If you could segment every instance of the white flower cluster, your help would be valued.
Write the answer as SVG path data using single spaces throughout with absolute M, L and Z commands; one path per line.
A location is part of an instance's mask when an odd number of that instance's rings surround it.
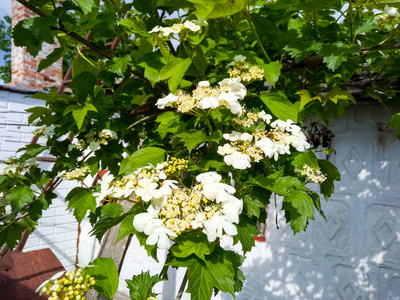
M 192 32 L 196 33 L 201 31 L 201 27 L 198 25 L 190 21 L 186 21 L 183 23 L 175 24 L 170 27 L 166 27 L 158 26 L 154 27 L 149 33 L 161 33 L 162 36 L 167 37 L 168 37 L 173 34 L 178 34 L 182 31 L 186 29 L 187 29 L 188 32 Z
M 232 79 L 223 79 L 216 87 L 211 87 L 209 81 L 201 81 L 193 91 L 191 95 L 181 91 L 176 95 L 170 94 L 165 97 L 158 100 L 156 104 L 159 109 L 163 109 L 166 107 L 176 107 L 178 112 L 187 113 L 196 108 L 203 109 L 215 109 L 221 105 L 227 107 L 233 114 L 241 116 L 242 112 L 242 107 L 238 100 L 243 100 L 247 93 L 247 90 L 244 85 L 240 82 L 240 78 L 236 78 Z
M 233 223 L 239 223 L 239 216 L 242 211 L 243 205 L 242 201 L 234 196 L 236 189 L 227 184 L 221 183 L 222 177 L 218 174 L 214 172 L 199 174 L 196 178 L 197 183 L 190 190 L 179 186 L 174 183 L 169 183 L 168 190 L 163 190 L 163 199 L 161 207 L 150 205 L 147 212 L 136 215 L 133 222 L 134 227 L 140 232 L 144 232 L 148 237 L 145 244 L 152 245 L 157 244 L 158 248 L 169 248 L 171 244 L 171 240 L 187 230 L 196 229 L 204 229 L 210 242 L 214 241 L 225 233 L 231 235 L 237 235 L 237 228 Z M 163 187 L 166 185 L 167 179 L 163 183 Z
M 1 162 L 5 164 L 8 165 L 1 170 L 0 171 L 0 175 L 15 174 L 20 174 L 26 171 L 32 167 L 34 167 L 38 166 L 38 164 L 35 158 L 33 158 L 29 159 L 24 162 L 21 162 L 18 158 L 14 157 L 11 157 Z
M 263 80 L 264 78 L 264 70 L 260 68 L 257 66 L 250 66 L 246 61 L 246 57 L 242 55 L 237 55 L 233 58 L 235 59 L 227 65 L 230 78 L 241 78 L 241 80 L 245 82 L 249 82 L 255 80 Z
M 269 124 L 272 119 L 272 116 L 268 114 L 264 111 L 263 110 L 259 112 L 255 113 L 256 112 L 247 111 L 246 109 L 242 109 L 245 111 L 241 117 L 234 118 L 233 121 L 243 127 L 250 127 L 254 125 L 260 120 L 261 120 L 267 124 Z
M 302 152 L 311 147 L 307 140 L 300 127 L 296 125 L 290 120 L 285 121 L 277 120 L 270 124 L 271 129 L 269 131 L 265 130 L 257 130 L 252 134 L 233 131 L 231 134 L 224 134 L 223 137 L 230 142 L 218 147 L 218 153 L 224 156 L 224 160 L 226 164 L 232 166 L 236 169 L 246 169 L 251 167 L 251 162 L 258 162 L 265 158 L 273 158 L 278 161 L 279 155 L 290 154 L 290 147 L 294 147 L 297 151 Z M 265 115 L 264 122 L 268 123 L 270 120 L 270 115 Z
M 389 5 L 385 5 L 384 9 L 385 13 L 384 14 L 380 14 L 376 16 L 375 16 L 374 20 L 379 26 L 383 26 L 386 24 L 390 24 L 393 20 L 397 20 L 400 16 L 400 14 L 397 9 L 398 8 L 392 7 L 387 6 Z
M 44 135 L 46 136 L 50 136 L 54 134 L 54 129 L 55 131 L 56 126 L 52 125 L 48 126 L 45 125 L 33 130 L 33 133 L 35 137 L 39 137 Z
M 90 170 L 89 166 L 83 166 L 73 171 L 67 172 L 65 171 L 60 174 L 60 175 L 62 179 L 67 181 L 76 180 L 83 180 L 88 174 Z
M 104 129 L 99 133 L 98 133 L 93 129 L 91 129 L 85 136 L 85 140 L 79 140 L 78 143 L 77 147 L 80 149 L 85 149 L 87 148 L 92 151 L 96 151 L 100 149 L 100 145 L 107 145 L 109 140 L 113 140 L 118 138 L 117 133 L 114 131 L 108 129 Z
M 309 166 L 305 164 L 303 167 L 303 168 L 300 173 L 305 176 L 306 176 L 307 180 L 308 181 L 314 183 L 321 183 L 325 181 L 326 180 L 326 176 L 319 170 L 314 169 Z

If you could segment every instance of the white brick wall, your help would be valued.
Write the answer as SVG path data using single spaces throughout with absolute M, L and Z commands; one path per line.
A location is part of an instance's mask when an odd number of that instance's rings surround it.
M 63 182 L 55 191 L 58 197 L 54 199 L 52 204 L 49 209 L 43 212 L 43 217 L 39 220 L 37 229 L 31 234 L 25 246 L 24 251 L 36 250 L 46 248 L 50 248 L 68 271 L 73 269 L 76 261 L 77 246 L 78 224 L 71 212 L 66 211 L 67 206 L 63 200 L 67 193 L 75 186 L 75 182 Z M 30 142 L 32 138 L 31 132 L 34 128 L 27 126 L 16 126 L 10 124 L 28 124 L 27 119 L 29 114 L 25 112 L 27 108 L 44 105 L 44 101 L 30 98 L 25 98 L 25 94 L 4 91 L 0 91 L 0 159 L 4 159 L 11 156 L 15 156 L 17 150 Z M 41 168 L 48 169 L 51 167 L 51 163 L 41 163 Z M 39 143 L 44 142 L 40 138 Z

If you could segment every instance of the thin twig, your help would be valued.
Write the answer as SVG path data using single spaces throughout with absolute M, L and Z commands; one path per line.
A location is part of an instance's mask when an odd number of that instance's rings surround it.
M 276 228 L 279 229 L 278 220 L 278 215 L 277 204 L 276 199 L 276 195 L 274 192 L 274 196 L 275 210 L 275 218 Z
M 179 290 L 175 299 L 176 300 L 180 300 L 182 297 L 183 296 L 187 281 L 187 275 L 188 271 L 186 270 L 185 274 L 183 279 Z

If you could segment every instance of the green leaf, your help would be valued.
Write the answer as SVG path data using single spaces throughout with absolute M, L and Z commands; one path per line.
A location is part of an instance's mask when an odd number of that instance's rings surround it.
M 314 203 L 312 198 L 308 194 L 293 190 L 289 195 L 284 198 L 282 207 L 285 211 L 286 218 L 295 234 L 301 231 L 301 230 L 305 230 L 308 223 L 308 219 L 314 219 Z
M 305 164 L 306 165 L 307 165 L 314 169 L 318 170 L 319 169 L 318 164 L 318 160 L 316 156 L 313 152 L 309 151 L 305 152 L 302 152 L 294 154 L 295 155 L 294 159 L 292 163 L 294 166 L 300 170 L 302 170 Z
M 233 236 L 234 245 L 240 242 L 242 246 L 243 253 L 245 254 L 250 251 L 255 246 L 255 242 L 253 237 L 259 235 L 260 231 L 256 225 L 256 219 L 254 219 L 254 220 L 247 216 L 242 214 L 240 217 L 239 224 L 236 225 L 238 231 L 237 235 Z M 265 205 L 264 208 L 265 210 Z
M 235 289 L 236 285 L 235 278 L 236 273 L 233 267 L 234 262 L 230 260 L 230 257 L 238 254 L 232 254 L 231 251 L 225 251 L 220 247 L 216 247 L 214 251 L 209 255 L 205 256 L 205 261 L 201 260 L 195 254 L 185 258 L 172 257 L 166 265 L 169 265 L 177 267 L 186 267 L 188 270 L 188 287 L 186 292 L 191 293 L 191 300 L 200 300 L 211 299 L 213 289 L 216 288 L 224 292 L 227 292 L 234 296 Z M 238 263 L 236 259 L 234 263 Z
M 161 57 L 160 53 L 156 52 L 151 52 L 153 53 L 148 53 L 145 55 L 140 59 L 140 63 L 138 65 L 144 68 L 145 69 L 144 74 L 144 75 L 151 83 L 154 88 L 155 83 L 160 82 L 158 81 L 162 80 L 160 74 L 162 68 L 165 64 L 161 61 Z
M 127 29 L 129 33 L 133 33 L 138 34 L 144 37 L 149 37 L 152 35 L 148 33 L 148 30 L 146 25 L 143 20 L 138 17 L 134 17 L 136 18 L 124 19 L 119 21 L 119 23 Z
M 18 186 L 11 188 L 7 193 L 4 198 L 4 202 L 6 203 L 10 203 L 11 207 L 12 213 L 16 213 L 20 211 L 26 204 L 32 202 L 33 200 L 34 192 L 27 186 Z
M 181 139 L 185 146 L 189 151 L 190 152 L 199 144 L 204 142 L 208 139 L 207 138 L 206 134 L 202 131 L 201 130 L 197 130 L 191 129 L 193 130 L 188 130 L 182 133 L 176 135 L 177 137 Z
M 321 97 L 317 96 L 313 97 L 310 95 L 308 90 L 304 90 L 304 89 L 296 93 L 296 94 L 300 95 L 300 110 L 301 110 L 309 103 L 315 100 L 322 101 Z
M 260 96 L 261 99 L 272 113 L 276 117 L 284 121 L 286 121 L 289 119 L 296 123 L 298 121 L 299 103 L 292 104 L 286 96 L 286 95 L 281 92 L 274 92 L 270 93 L 265 93 Z
M 76 187 L 67 194 L 66 199 L 68 201 L 68 205 L 67 209 L 74 209 L 74 213 L 73 213 L 79 223 L 85 216 L 88 210 L 94 212 L 96 208 L 96 198 L 92 194 L 90 190 L 86 188 Z
M 399 140 L 400 138 L 400 113 L 399 113 L 392 115 L 388 123 L 388 127 L 391 128 L 397 128 L 397 136 Z
M 269 204 L 269 200 L 271 196 L 271 192 L 261 187 L 256 186 L 252 186 L 243 190 L 238 196 L 243 200 L 244 207 L 249 217 L 255 217 L 260 218 L 260 213 L 265 211 L 266 204 Z
M 250 0 L 187 0 L 190 2 L 195 4 L 196 9 L 195 14 L 198 18 L 200 20 L 219 18 L 227 16 L 232 15 L 246 8 Z
M 196 230 L 182 235 L 179 238 L 179 239 L 175 245 L 171 247 L 170 251 L 173 256 L 181 258 L 184 258 L 194 254 L 200 259 L 205 260 L 205 255 L 208 255 L 212 253 L 215 247 L 215 243 L 208 242 L 207 237 L 204 233 L 198 230 Z
M 132 58 L 130 55 L 126 55 L 122 57 L 115 57 L 112 59 L 112 63 L 110 67 L 109 68 L 110 71 L 115 73 L 120 76 L 123 77 L 129 65 L 132 65 Z
M 123 219 L 121 223 L 120 228 L 118 232 L 117 238 L 115 243 L 119 242 L 122 239 L 127 236 L 131 234 L 134 234 L 136 231 L 133 225 L 133 220 L 135 215 L 131 214 L 130 214 Z
M 26 109 L 27 112 L 30 113 L 31 113 L 28 118 L 29 125 L 30 124 L 31 124 L 37 119 L 48 113 L 49 113 L 49 109 L 45 107 L 37 106 L 39 107 L 35 107 Z
M 164 161 L 165 150 L 155 147 L 146 147 L 139 150 L 135 152 L 130 156 L 126 158 L 122 161 L 119 174 L 128 174 L 133 172 L 139 168 L 152 164 L 154 166 Z
M 275 22 L 272 21 L 267 18 L 255 13 L 251 13 L 251 18 L 257 31 L 257 32 L 261 39 L 264 37 L 265 38 L 270 42 L 276 45 L 276 41 L 278 40 L 280 34 L 282 34 L 282 33 L 278 27 Z M 272 83 L 272 82 L 267 79 L 268 81 Z M 271 63 L 275 63 L 277 62 L 273 62 Z
M 326 94 L 324 98 L 329 100 L 337 104 L 339 100 L 347 100 L 352 102 L 356 104 L 357 103 L 354 97 L 351 93 L 346 90 L 341 90 L 340 88 L 336 87 L 334 88 Z
M 96 75 L 99 73 L 100 69 L 95 66 L 96 62 L 93 60 L 87 57 L 83 58 L 84 57 L 80 56 L 76 58 L 75 58 L 72 63 L 73 68 L 72 69 L 72 76 L 73 78 L 82 73 L 86 71 L 92 73 Z
M 294 188 L 298 190 L 307 191 L 308 189 L 306 188 L 304 183 L 300 181 L 297 177 L 291 176 L 285 176 L 274 178 L 270 177 L 272 176 L 264 177 L 263 175 L 259 175 L 253 179 L 253 183 L 261 187 L 269 190 L 274 193 L 285 196 L 289 195 Z
M 318 160 L 318 164 L 320 169 L 323 174 L 327 177 L 325 181 L 320 184 L 320 189 L 326 200 L 328 200 L 331 196 L 334 191 L 334 180 L 339 181 L 340 179 L 340 174 L 338 170 L 330 161 L 326 160 Z
M 20 161 L 23 162 L 27 161 L 29 159 L 36 157 L 45 150 L 48 148 L 46 146 L 42 146 L 38 144 L 31 144 L 24 147 L 22 148 L 17 151 L 18 152 L 23 151 L 27 151 L 20 157 Z
M 346 61 L 349 56 L 355 55 L 359 55 L 360 47 L 358 44 L 346 44 L 340 41 L 338 42 L 326 45 L 320 50 L 319 54 L 324 55 L 323 61 L 327 64 L 328 68 L 334 71 L 344 62 Z
M 37 72 L 39 72 L 46 68 L 51 66 L 54 63 L 64 56 L 67 51 L 65 48 L 64 48 L 58 47 L 60 48 L 55 48 L 46 58 L 41 60 L 39 63 Z
M 184 59 L 176 58 L 175 58 L 162 68 L 160 72 L 160 80 L 164 80 L 169 78 L 168 82 L 168 86 L 172 94 L 173 93 L 174 93 L 179 85 L 183 77 L 191 64 L 191 59 L 189 58 Z
M 79 130 L 80 130 L 83 124 L 83 123 L 88 111 L 93 111 L 98 112 L 96 108 L 93 104 L 88 103 L 83 106 L 79 105 L 71 105 L 65 108 L 63 115 L 65 115 L 64 116 L 70 112 L 72 112 L 75 121 Z
M 105 215 L 110 217 L 113 218 L 119 217 L 123 212 L 123 210 L 124 210 L 122 205 L 118 203 L 107 203 L 107 204 L 102 206 L 102 215 Z
M 264 76 L 267 81 L 272 84 L 272 85 L 274 88 L 276 83 L 279 79 L 280 74 L 281 76 L 281 72 L 282 64 L 279 62 L 281 61 L 275 61 L 268 64 L 267 64 L 260 66 L 263 68 L 264 72 Z
M 166 280 L 156 276 L 158 275 L 150 276 L 149 270 L 145 273 L 142 272 L 140 275 L 134 275 L 131 280 L 126 280 L 127 286 L 128 287 L 131 299 L 140 300 L 146 300 L 153 294 L 152 291 L 153 288 L 156 283 Z
M 159 134 L 162 140 L 163 139 L 164 139 L 167 134 L 170 133 L 179 133 L 183 131 L 186 127 L 187 126 L 186 122 L 181 122 L 181 120 L 182 114 L 180 114 L 176 112 L 168 111 L 158 116 L 156 120 L 155 121 L 160 124 L 158 126 L 156 130 Z
M 96 282 L 94 286 L 95 290 L 108 299 L 111 300 L 115 294 L 118 288 L 119 280 L 118 275 L 118 271 L 113 260 L 114 259 L 101 257 L 97 258 L 85 268 L 85 274 L 86 272 L 94 278 Z
M 96 76 L 92 72 L 86 71 L 83 72 L 74 77 L 70 85 L 71 88 L 75 89 L 74 91 L 78 100 L 83 101 L 85 101 L 88 95 L 90 95 L 94 98 L 94 88 L 97 82 Z
M 8 248 L 12 250 L 17 245 L 19 240 L 21 239 L 22 233 L 25 229 L 26 228 L 19 223 L 14 223 L 12 224 L 8 224 L 0 225 L 0 247 L 5 244 L 6 244 Z
M 83 14 L 87 14 L 91 12 L 92 11 L 92 7 L 95 6 L 95 1 L 93 0 L 74 0 L 78 5 L 81 9 L 83 13 Z

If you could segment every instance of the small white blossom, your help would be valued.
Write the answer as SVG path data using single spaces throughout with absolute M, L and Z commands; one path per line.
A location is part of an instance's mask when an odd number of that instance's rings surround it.
M 89 150 L 94 152 L 95 151 L 99 150 L 100 148 L 100 143 L 95 141 L 94 141 L 90 142 L 90 143 L 88 147 Z
M 180 97 L 173 95 L 171 92 L 170 94 L 163 98 L 158 99 L 157 103 L 156 104 L 157 108 L 162 109 L 164 109 L 166 107 L 170 107 L 172 103 L 173 103 Z
M 223 177 L 215 172 L 205 172 L 207 173 L 203 173 L 196 176 L 196 181 L 204 184 L 215 183 L 221 182 L 222 178 Z
M 219 146 L 218 149 L 217 153 L 221 155 L 228 155 L 233 153 L 234 151 L 235 153 L 235 148 L 234 148 L 228 143 L 226 144 L 223 145 L 225 146 Z
M 399 17 L 400 15 L 398 11 L 397 12 L 397 8 L 393 7 L 390 7 L 386 4 L 384 8 L 385 12 L 389 15 L 393 17 Z
M 193 32 L 196 32 L 201 30 L 201 27 L 198 25 L 190 21 L 185 21 L 183 24 L 184 26 Z
M 214 97 L 206 97 L 199 101 L 199 107 L 202 109 L 209 109 L 209 108 L 213 109 L 217 108 L 220 104 L 218 98 Z
M 269 124 L 272 118 L 272 116 L 268 114 L 264 111 L 262 111 L 258 113 L 257 117 L 265 122 L 265 123 Z
M 247 141 L 251 142 L 253 138 L 253 137 L 251 134 L 247 133 L 241 133 L 233 130 L 231 134 L 223 134 L 223 136 L 226 140 L 233 141 L 241 140 L 243 141 Z
M 249 155 L 235 151 L 232 154 L 224 156 L 224 160 L 226 164 L 231 166 L 236 169 L 246 169 L 251 167 L 251 159 Z
M 161 249 L 168 249 L 171 245 L 171 241 L 169 237 L 169 236 L 173 237 L 177 237 L 178 236 L 174 232 L 167 228 L 162 226 L 158 226 L 160 227 L 156 227 L 154 231 L 150 234 L 146 241 L 147 246 L 148 245 L 155 245 L 157 242 L 157 247 Z
M 239 216 L 241 213 L 243 209 L 243 201 L 233 196 L 230 196 L 226 202 L 223 202 L 222 206 L 223 206 L 222 212 L 226 215 L 230 217 L 233 223 L 239 223 Z
M 148 202 L 152 199 L 155 198 L 157 199 L 162 197 L 163 195 L 162 191 L 156 188 L 159 186 L 152 179 L 148 178 L 143 178 L 138 181 L 138 186 L 139 186 L 135 191 L 136 195 L 140 197 L 143 201 Z
M 236 189 L 232 186 L 227 184 L 216 182 L 215 183 L 211 183 L 203 184 L 203 190 L 202 192 L 205 197 L 210 200 L 216 200 L 217 203 L 221 203 L 224 202 L 229 201 L 230 197 L 236 192 Z
M 210 87 L 210 85 L 209 81 L 200 81 L 197 86 L 202 87 Z
M 209 242 L 212 242 L 216 240 L 216 238 L 222 238 L 223 234 L 223 231 L 228 234 L 232 236 L 237 234 L 237 230 L 236 226 L 232 224 L 232 221 L 229 216 L 223 215 L 219 215 L 217 212 L 212 218 L 203 223 L 207 236 Z

